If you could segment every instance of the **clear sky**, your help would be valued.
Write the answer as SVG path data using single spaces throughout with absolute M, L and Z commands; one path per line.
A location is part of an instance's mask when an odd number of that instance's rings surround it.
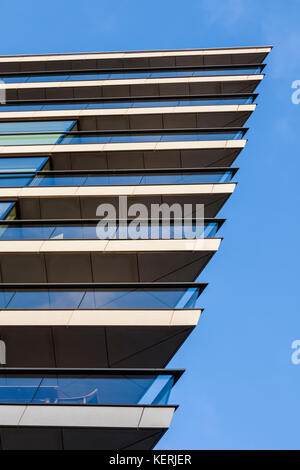
M 300 78 L 300 2 L 296 0 L 194 0 L 154 0 L 147 2 L 140 0 L 71 0 L 44 2 L 37 0 L 1 0 L 0 54 L 18 54 L 217 47 L 275 45 L 267 61 L 266 77 L 259 89 L 260 95 L 257 110 L 248 122 L 251 128 L 247 135 L 249 142 L 235 164 L 241 168 L 237 175 L 238 188 L 219 215 L 228 219 L 222 231 L 224 238 L 220 250 L 203 273 L 202 280 L 210 283 L 201 301 L 205 311 L 198 326 L 171 362 L 169 366 L 187 368 L 186 373 L 173 391 L 172 402 L 180 404 L 170 429 L 158 445 L 157 449 L 224 449 L 299 448 L 300 400 L 300 367 L 291 363 L 291 343 L 300 337 L 299 286 L 299 148 L 300 106 L 291 103 L 292 82 Z

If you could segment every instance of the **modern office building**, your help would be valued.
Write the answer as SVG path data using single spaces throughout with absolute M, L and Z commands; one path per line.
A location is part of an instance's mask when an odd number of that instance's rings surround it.
M 0 107 L 0 350 L 0 449 L 152 449 L 169 426 L 176 408 L 169 398 L 171 389 L 184 371 L 168 369 L 168 363 L 197 324 L 202 308 L 199 298 L 206 285 L 197 278 L 219 248 L 221 239 L 217 233 L 224 221 L 216 216 L 235 189 L 234 179 L 237 168 L 232 166 L 246 143 L 244 125 L 256 106 L 256 89 L 263 78 L 264 61 L 271 47 L 246 47 L 240 48 L 44 55 L 0 57 L 1 91 L 5 90 L 5 102 Z M 130 237 L 129 230 L 140 209 L 140 236 Z M 107 220 L 107 237 L 98 236 L 99 221 Z M 161 207 L 175 209 L 167 223 L 160 213 Z M 205 207 L 203 217 L 198 217 L 197 206 Z M 153 216 L 152 208 L 159 209 L 158 217 Z M 185 220 L 178 218 L 178 211 L 185 215 Z

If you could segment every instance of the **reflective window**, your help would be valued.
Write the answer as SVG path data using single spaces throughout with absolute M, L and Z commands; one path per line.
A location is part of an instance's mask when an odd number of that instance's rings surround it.
M 23 377 L 0 376 L 0 403 L 31 404 L 43 404 L 64 405 L 68 404 L 91 405 L 107 405 L 111 404 L 118 405 L 127 405 L 142 404 L 146 405 L 155 404 L 167 404 L 172 386 L 174 382 L 174 377 L 172 374 L 168 375 L 148 374 L 140 375 L 121 375 L 79 376 L 70 376 L 38 377 L 23 376 Z
M 52 176 L 50 175 L 44 176 L 40 174 L 40 175 L 35 176 L 33 180 L 31 181 L 30 186 L 82 186 L 86 184 L 87 176 L 75 175 L 74 176 L 70 175 L 58 175 Z
M 4 303 L 10 293 L 2 291 L 2 308 L 17 309 L 74 309 L 78 307 L 85 294 L 84 292 L 69 290 L 63 291 L 40 290 L 36 291 L 26 291 L 16 292 L 8 299 L 8 304 L 4 305 Z
M 217 231 L 219 227 L 219 222 L 203 222 L 193 223 L 188 221 L 182 222 L 181 220 L 174 223 L 162 224 L 155 221 L 151 221 L 145 220 L 140 222 L 137 228 L 135 224 L 133 229 L 129 221 L 125 226 L 119 227 L 117 222 L 111 221 L 109 232 L 107 230 L 107 225 L 97 232 L 97 222 L 93 223 L 80 223 L 76 224 L 66 223 L 61 224 L 54 222 L 49 225 L 45 224 L 15 223 L 0 223 L 0 240 L 22 240 L 77 239 L 131 239 L 133 231 L 136 239 L 181 239 L 208 238 L 213 236 Z
M 36 310 L 45 309 L 144 309 L 174 309 L 197 308 L 197 300 L 201 291 L 200 287 L 147 287 L 142 286 L 131 288 L 107 287 L 88 289 L 46 288 L 36 289 L 6 289 L 2 288 L 0 291 L 0 308 L 9 310 L 20 309 Z
M 27 186 L 31 183 L 32 179 L 35 175 L 34 173 L 30 174 L 23 174 L 25 175 L 19 174 L 15 175 L 13 174 L 6 174 L 4 175 L 0 174 L 0 187 L 23 187 Z
M 45 135 L 39 134 L 41 135 L 16 135 L 6 136 L 0 135 L 0 146 L 16 146 L 23 145 L 21 146 L 28 145 L 47 145 L 58 144 L 63 137 L 59 134 L 51 134 Z
M 76 144 L 99 143 L 111 143 L 156 142 L 194 141 L 217 140 L 226 140 L 239 139 L 243 137 L 244 131 L 239 131 L 226 130 L 217 132 L 211 131 L 202 132 L 200 131 L 192 133 L 180 133 L 150 134 L 132 134 L 112 135 L 96 134 L 98 133 L 90 134 L 77 134 L 79 135 L 70 134 L 63 138 L 60 144 Z
M 204 171 L 193 172 L 153 173 L 149 172 L 144 175 L 141 169 L 141 174 L 132 174 L 128 173 L 124 174 L 116 174 L 94 173 L 82 172 L 82 174 L 74 173 L 70 172 L 61 174 L 53 172 L 42 172 L 38 174 L 32 173 L 19 173 L 19 172 L 0 174 L 0 187 L 42 186 L 46 187 L 57 186 L 107 186 L 136 185 L 181 184 L 223 183 L 231 181 L 234 171 L 232 170 L 214 170 L 208 171 L 207 169 Z
M 49 157 L 35 157 L 28 156 L 24 157 L 1 157 L 0 162 L 0 169 L 1 173 L 19 170 L 17 171 L 23 171 L 25 172 L 30 171 L 37 171 L 41 169 L 45 165 L 49 159 Z
M 254 66 L 243 66 L 236 68 L 210 68 L 194 70 L 184 69 L 167 70 L 139 72 L 140 71 L 110 72 L 101 72 L 71 73 L 65 73 L 54 75 L 46 75 L 18 76 L 0 77 L 4 83 L 23 83 L 46 82 L 55 82 L 99 80 L 127 79 L 150 78 L 191 77 L 201 76 L 230 75 L 244 75 L 257 74 L 261 73 L 263 67 L 262 65 Z
M 10 218 L 9 216 L 10 214 L 13 210 L 15 206 L 15 202 L 7 202 L 1 201 L 0 204 L 0 219 L 3 219 Z
M 27 121 L 21 122 L 0 122 L 0 145 L 37 145 L 54 144 L 59 143 L 63 137 L 63 133 L 69 131 L 74 128 L 76 121 Z
M 199 98 L 189 98 L 177 100 L 175 99 L 150 99 L 123 101 L 116 100 L 114 101 L 101 101 L 93 103 L 83 103 L 74 101 L 69 104 L 64 103 L 60 104 L 25 104 L 11 105 L 7 103 L 4 105 L 0 105 L 0 112 L 29 111 L 34 110 L 38 111 L 53 110 L 82 109 L 96 109 L 119 108 L 133 108 L 156 107 L 194 106 L 213 105 L 224 105 L 247 104 L 253 103 L 254 97 L 250 95 L 249 96 L 235 97 L 228 97 L 220 95 L 220 97 L 211 98 L 207 97 Z
M 149 142 L 205 141 L 210 140 L 224 140 L 241 139 L 247 130 L 234 130 L 233 129 L 216 131 L 210 130 L 205 131 L 189 132 L 168 133 L 160 134 L 147 133 L 123 134 L 105 134 L 97 132 L 87 133 L 83 133 L 47 134 L 35 134 L 21 135 L 23 134 L 0 135 L 0 145 L 6 146 L 11 145 L 34 145 L 57 144 L 62 144 L 66 145 L 71 144 L 113 143 L 126 143 Z
M 48 157 L 4 157 L 0 159 L 0 187 L 21 187 L 28 186 L 31 182 L 35 175 L 35 173 L 29 173 L 29 171 L 35 172 L 47 167 Z M 24 174 L 20 173 L 24 170 Z
M 44 132 L 65 132 L 69 131 L 73 128 L 76 123 L 74 120 L 70 121 L 30 121 L 4 122 L 0 122 L 0 134 L 8 134 Z

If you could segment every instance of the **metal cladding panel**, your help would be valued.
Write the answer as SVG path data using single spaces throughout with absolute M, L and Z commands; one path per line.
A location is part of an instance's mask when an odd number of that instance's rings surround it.
M 117 449 L 122 450 L 151 450 L 161 438 L 167 429 L 144 429 L 122 428 L 115 429 L 109 428 L 99 428 L 49 427 L 11 427 L 0 426 L 0 435 L 1 439 L 0 450 L 113 450 Z
M 165 367 L 175 353 L 191 332 L 194 327 L 189 325 L 175 326 L 164 325 L 154 326 L 98 326 L 94 325 L 86 326 L 38 326 L 34 324 L 23 326 L 0 326 L 0 337 L 5 342 L 7 351 L 6 360 L 6 367 L 56 367 L 65 368 L 80 367 L 84 368 L 103 367 L 130 367 L 134 368 L 147 367 Z M 53 315 L 56 311 L 49 311 L 49 316 Z M 24 310 L 24 315 L 28 314 Z M 127 311 L 127 316 L 131 314 Z

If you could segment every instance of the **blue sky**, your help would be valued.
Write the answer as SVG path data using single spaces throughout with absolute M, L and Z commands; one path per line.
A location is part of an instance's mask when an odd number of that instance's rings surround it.
M 295 0 L 286 3 L 281 0 L 189 0 L 185 2 L 177 0 L 128 1 L 120 0 L 52 1 L 47 3 L 36 0 L 1 0 L 0 54 L 19 54 L 99 51 L 275 45 L 267 61 L 266 77 L 259 89 L 260 95 L 257 110 L 249 121 L 248 144 L 235 164 L 241 168 L 237 175 L 238 188 L 219 215 L 228 219 L 222 231 L 224 238 L 220 250 L 203 273 L 202 280 L 211 283 L 201 298 L 205 311 L 197 328 L 171 362 L 169 366 L 187 368 L 185 374 L 174 390 L 171 401 L 181 404 L 170 429 L 156 449 L 299 449 L 300 395 L 300 367 L 291 363 L 291 343 L 300 337 L 299 294 L 299 177 L 300 171 L 299 148 L 300 106 L 291 103 L 292 81 L 300 78 L 300 3 Z

